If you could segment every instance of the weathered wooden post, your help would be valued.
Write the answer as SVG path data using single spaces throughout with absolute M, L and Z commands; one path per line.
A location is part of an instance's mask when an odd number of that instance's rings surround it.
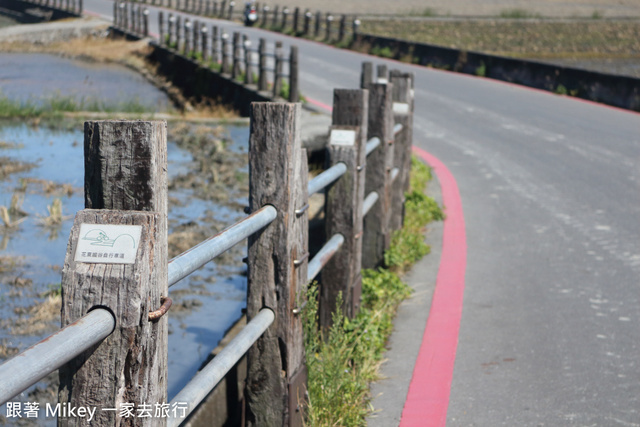
M 338 38 L 340 42 L 344 41 L 344 39 L 346 31 L 346 25 L 347 15 L 343 14 L 340 21 L 339 28 L 339 34 Z
M 168 24 L 168 31 L 169 35 L 168 40 L 168 44 L 169 48 L 173 49 L 174 44 L 177 44 L 177 38 L 175 30 L 175 19 L 176 21 L 175 15 L 174 17 L 172 13 L 169 13 Z
M 231 78 L 235 80 L 235 79 L 239 77 L 241 72 L 240 59 L 240 32 L 233 32 L 233 44 L 232 48 L 233 56 L 233 62 L 232 67 Z
M 387 84 L 388 80 L 388 75 L 387 66 L 384 64 L 379 64 L 377 67 L 377 83 Z
M 317 38 L 320 36 L 321 16 L 321 12 L 319 11 L 317 11 L 315 16 L 315 20 L 314 37 Z
M 272 23 L 272 27 L 275 29 L 277 27 L 277 23 L 279 15 L 279 5 L 276 5 L 273 12 Z
M 291 46 L 290 50 L 289 67 L 289 102 L 299 102 L 299 81 L 298 77 L 299 71 L 298 48 L 297 46 Z
M 184 24 L 183 32 L 184 34 L 184 46 L 183 55 L 185 56 L 189 56 L 191 51 L 191 24 L 190 20 L 186 17 Z
M 378 200 L 369 211 L 364 220 L 363 253 L 363 268 L 373 268 L 378 266 L 383 260 L 384 251 L 389 248 L 390 240 L 389 224 L 391 200 L 390 185 L 390 174 L 393 164 L 393 126 L 392 103 L 392 85 L 379 83 L 370 85 L 369 97 L 368 139 L 375 137 L 379 138 L 381 144 L 367 157 L 367 167 L 365 193 L 369 194 L 372 190 L 378 194 Z
M 212 57 L 211 59 L 214 64 L 216 64 L 221 61 L 220 60 L 220 52 L 218 48 L 218 27 L 213 25 L 212 30 L 212 39 L 211 43 Z
M 233 16 L 233 12 L 235 4 L 235 2 L 234 1 L 230 1 L 229 5 L 228 18 L 226 19 L 231 20 L 232 20 Z
M 218 3 L 217 1 L 213 1 L 212 8 L 212 16 L 219 16 L 218 7 Z
M 326 328 L 331 326 L 333 312 L 336 308 L 337 296 L 341 291 L 344 303 L 343 311 L 349 317 L 353 317 L 359 311 L 362 282 L 360 273 L 362 260 L 363 208 L 366 161 L 366 140 L 368 121 L 368 90 L 341 90 L 335 89 L 334 95 L 332 123 L 327 151 L 327 167 L 343 162 L 347 167 L 347 172 L 332 185 L 326 193 L 325 212 L 325 228 L 328 238 L 339 232 L 344 238 L 344 242 L 338 253 L 327 263 L 322 272 L 322 283 L 320 291 L 320 307 L 319 319 L 320 325 Z
M 122 1 L 121 5 L 122 9 L 123 23 L 122 29 L 126 31 L 129 29 L 128 14 L 129 13 L 128 8 L 128 3 Z
M 208 37 L 208 33 L 206 24 L 202 24 L 201 29 L 200 28 L 201 36 L 202 59 L 204 64 L 207 64 L 210 56 L 209 57 Z
M 220 6 L 219 17 L 222 18 L 224 17 L 224 14 L 226 10 L 226 0 L 222 0 L 220 4 Z
M 85 210 L 78 212 L 71 233 L 63 270 L 61 322 L 65 327 L 96 307 L 105 307 L 115 315 L 116 329 L 104 342 L 71 361 L 60 369 L 59 404 L 73 408 L 96 408 L 92 422 L 80 417 L 58 418 L 58 426 L 92 425 L 123 425 L 129 423 L 122 415 L 122 404 L 127 403 L 139 407 L 144 404 L 152 406 L 167 403 L 167 350 L 168 322 L 166 316 L 157 320 L 149 320 L 149 313 L 161 307 L 161 300 L 168 295 L 166 122 L 157 121 L 98 121 L 85 123 Z M 145 426 L 166 425 L 166 418 L 137 418 L 136 425 Z
M 206 0 L 205 5 L 204 15 L 207 17 L 212 16 L 211 9 L 211 2 L 210 0 Z
M 352 25 L 352 38 L 354 42 L 357 42 L 359 40 L 358 37 L 359 30 L 361 23 L 361 21 L 357 18 L 353 20 Z
M 402 130 L 394 136 L 394 166 L 399 172 L 392 185 L 392 190 L 390 228 L 393 232 L 403 226 L 405 193 L 409 188 L 409 180 L 411 165 L 411 152 L 413 131 L 414 91 L 413 87 L 414 77 L 413 73 L 404 73 L 393 69 L 390 73 L 390 82 L 393 87 L 392 97 L 393 103 L 393 123 L 402 125 Z
M 373 64 L 367 61 L 362 63 L 361 80 L 360 87 L 363 89 L 369 89 L 373 81 Z
M 177 52 L 180 52 L 183 46 L 183 36 L 181 19 L 181 15 L 177 15 L 176 20 L 176 48 L 175 48 Z
M 119 1 L 117 0 L 113 3 L 114 28 L 120 28 L 120 24 L 119 13 L 118 14 L 119 8 Z
M 224 74 L 229 74 L 230 70 L 229 51 L 229 37 L 227 33 L 223 31 L 221 37 L 222 63 L 221 72 Z
M 294 35 L 298 35 L 299 31 L 299 19 L 300 11 L 299 7 L 295 7 L 293 17 L 293 33 Z
M 266 27 L 267 23 L 267 19 L 270 8 L 266 5 L 264 5 L 262 9 L 262 16 L 261 27 Z
M 243 35 L 243 41 L 245 74 L 244 83 L 247 84 L 253 84 L 253 79 L 252 60 L 251 62 L 252 57 L 251 46 L 251 41 L 249 40 L 247 35 Z
M 247 356 L 246 405 L 246 426 L 302 426 L 302 413 L 300 409 L 306 390 L 306 375 L 302 323 L 299 315 L 300 309 L 305 300 L 308 250 L 308 227 L 307 210 L 303 208 L 308 203 L 307 188 L 308 169 L 305 152 L 301 147 L 300 133 L 301 125 L 301 104 L 279 103 L 253 103 L 251 109 L 251 125 L 249 147 L 250 196 L 249 201 L 251 211 L 255 211 L 268 204 L 274 206 L 278 213 L 276 220 L 260 232 L 248 238 L 247 299 L 247 319 L 254 317 L 261 309 L 270 308 L 276 313 L 275 322 L 249 351 Z
M 334 19 L 332 15 L 328 13 L 326 16 L 326 20 L 325 25 L 326 28 L 325 41 L 330 41 L 331 39 L 331 33 L 332 29 L 331 28 L 333 20 Z
M 284 32 L 287 26 L 287 20 L 289 13 L 289 9 L 286 7 L 284 7 L 282 12 L 282 16 L 281 31 Z
M 304 36 L 308 36 L 310 31 L 310 26 L 312 15 L 308 8 L 305 12 L 304 17 L 304 23 L 303 32 Z
M 282 86 L 283 62 L 282 42 L 278 40 L 275 45 L 275 61 L 274 72 L 273 93 L 273 97 L 276 98 L 281 96 Z
M 198 56 L 197 54 L 202 52 L 199 50 L 200 32 L 200 23 L 198 20 L 194 20 L 193 24 L 192 33 L 193 43 L 191 52 L 191 56 L 195 59 L 197 60 Z
M 165 39 L 164 28 L 164 16 L 163 11 L 159 11 L 158 14 L 159 37 L 159 42 L 161 46 L 165 46 L 167 44 Z
M 148 20 L 149 16 L 149 12 L 148 8 L 145 7 L 143 11 L 143 31 L 144 37 L 148 37 L 149 35 L 149 24 Z
M 267 80 L 267 54 L 266 41 L 264 38 L 260 38 L 259 43 L 259 67 L 258 90 L 261 91 L 265 91 L 268 89 Z

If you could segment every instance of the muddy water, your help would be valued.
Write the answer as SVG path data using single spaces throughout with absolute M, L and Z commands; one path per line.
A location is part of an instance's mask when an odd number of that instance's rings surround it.
M 45 294 L 58 286 L 73 215 L 83 207 L 83 134 L 81 125 L 76 124 L 62 130 L 13 122 L 0 124 L 0 361 L 15 351 L 22 350 L 59 328 L 59 306 L 49 320 L 33 323 L 22 321 L 34 316 L 33 307 L 47 299 Z M 170 294 L 175 301 L 169 317 L 169 397 L 174 396 L 188 381 L 245 307 L 246 286 L 245 267 L 241 260 L 245 255 L 246 245 L 241 245 L 171 288 Z M 198 155 L 178 137 L 170 137 L 168 145 L 169 173 L 171 183 L 169 221 L 170 233 L 183 233 L 199 242 L 200 236 L 208 236 L 240 219 L 246 200 L 245 187 L 239 185 L 226 191 L 225 185 L 235 173 L 241 182 L 247 168 L 239 162 L 245 157 L 249 129 L 245 126 L 211 126 L 210 131 L 221 143 L 219 152 L 211 159 L 234 166 L 234 170 L 215 173 L 220 183 L 204 188 L 189 176 L 198 176 L 202 163 L 202 152 Z M 137 93 L 149 92 L 157 105 L 169 104 L 162 94 L 144 82 L 132 80 L 127 70 L 116 70 L 111 87 L 93 74 L 87 74 L 87 81 L 96 82 L 93 86 L 100 86 L 96 93 L 113 93 L 123 87 L 136 87 Z M 58 57 L 40 56 L 41 77 L 32 76 L 27 79 L 18 74 L 15 78 L 39 90 L 49 65 L 64 67 Z M 45 224 L 50 208 L 60 199 L 64 221 L 59 225 L 51 226 Z M 21 83 L 12 96 L 29 98 L 34 93 Z M 9 228 L 2 225 L 2 206 L 9 210 L 8 221 L 15 224 Z M 7 79 L 13 74 L 0 71 L 4 79 L 0 83 L 11 90 L 14 86 Z M 48 425 L 54 421 L 41 416 L 37 425 Z M 169 130 L 179 127 L 189 129 L 187 125 L 169 122 Z M 22 402 L 35 401 L 34 395 L 25 394 L 21 398 Z M 41 389 L 51 388 L 50 382 L 44 381 L 36 386 Z M 197 134 L 208 133 L 207 126 L 198 125 Z M 0 425 L 6 409 L 0 405 Z M 91 73 L 86 66 L 74 73 Z M 25 57 L 32 69 L 33 58 Z M 38 305 L 37 312 L 46 311 Z
M 170 108 L 170 103 L 166 95 L 150 84 L 141 76 L 133 71 L 119 65 L 87 62 L 65 58 L 50 54 L 36 53 L 0 53 L 0 94 L 14 100 L 25 102 L 29 101 L 37 104 L 61 96 L 74 98 L 79 103 L 91 104 L 96 102 L 109 107 L 134 103 L 161 111 L 165 111 Z

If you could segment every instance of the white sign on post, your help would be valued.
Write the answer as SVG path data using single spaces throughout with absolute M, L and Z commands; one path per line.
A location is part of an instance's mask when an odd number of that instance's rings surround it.
M 329 141 L 331 145 L 348 146 L 353 146 L 355 143 L 356 131 L 352 130 L 346 130 L 332 129 L 330 135 L 330 141 Z
M 138 225 L 122 225 L 90 224 L 84 223 L 80 225 L 80 231 L 75 256 L 75 262 L 114 264 L 134 264 L 141 236 L 142 226 Z

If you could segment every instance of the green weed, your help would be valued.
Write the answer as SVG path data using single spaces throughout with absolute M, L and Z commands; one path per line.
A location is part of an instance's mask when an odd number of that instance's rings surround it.
M 540 18 L 541 15 L 530 12 L 524 9 L 514 8 L 516 9 L 505 9 L 500 12 L 500 17 L 507 19 L 523 19 Z

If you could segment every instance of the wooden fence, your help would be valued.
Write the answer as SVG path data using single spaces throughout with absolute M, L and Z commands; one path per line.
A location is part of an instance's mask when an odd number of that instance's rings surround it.
M 353 317 L 359 309 L 362 267 L 380 266 L 392 232 L 402 224 L 403 195 L 408 186 L 413 100 L 413 76 L 394 71 L 372 83 L 371 64 L 363 65 L 363 89 L 334 91 L 333 116 L 327 146 L 327 169 L 309 181 L 307 155 L 301 144 L 301 104 L 292 103 L 252 103 L 249 145 L 249 216 L 170 261 L 167 257 L 167 176 L 166 121 L 97 121 L 85 123 L 85 208 L 76 215 L 64 264 L 62 284 L 62 325 L 64 329 L 0 366 L 0 377 L 14 388 L 0 390 L 1 403 L 55 369 L 60 368 L 59 402 L 73 408 L 98 408 L 91 423 L 82 418 L 59 418 L 60 425 L 115 425 L 121 421 L 135 425 L 180 425 L 248 349 L 244 418 L 247 425 L 301 425 L 306 378 L 301 317 L 308 283 L 320 274 L 320 323 L 329 327 L 338 294 L 344 295 L 346 315 Z M 170 307 L 169 287 L 248 236 L 247 326 L 225 351 L 210 362 L 172 401 L 167 403 L 167 311 Z M 324 191 L 327 242 L 312 258 L 309 253 L 309 195 Z M 71 334 L 87 335 L 86 324 L 100 317 L 98 338 L 61 351 Z M 22 372 L 32 366 L 43 376 L 24 380 Z M 136 416 L 144 410 L 154 415 L 147 417 Z M 66 354 L 54 357 L 52 347 Z
M 281 42 L 275 42 L 273 53 L 267 52 L 267 44 L 264 38 L 260 39 L 257 48 L 247 36 L 235 31 L 232 37 L 215 25 L 210 27 L 204 23 L 190 17 L 179 14 L 168 13 L 166 17 L 163 11 L 158 11 L 159 45 L 198 63 L 203 67 L 216 71 L 232 80 L 254 87 L 260 93 L 268 92 L 271 99 L 284 98 L 291 102 L 297 102 L 300 97 L 298 73 L 298 46 L 291 46 L 289 55 L 285 56 Z M 149 37 L 148 9 L 141 4 L 119 1 L 115 0 L 114 5 L 114 27 L 128 34 L 138 37 Z

